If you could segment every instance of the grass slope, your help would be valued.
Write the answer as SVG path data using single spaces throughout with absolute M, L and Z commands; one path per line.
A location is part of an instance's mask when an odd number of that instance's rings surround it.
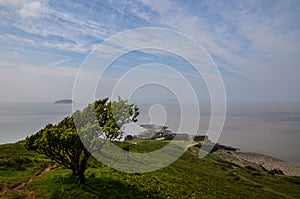
M 24 142 L 19 142 L 15 144 L 9 144 L 0 146 L 0 188 L 0 198 L 100 198 L 300 198 L 300 178 L 268 174 L 262 171 L 256 170 L 250 167 L 241 167 L 233 163 L 222 160 L 216 154 L 210 154 L 204 158 L 200 159 L 198 157 L 199 150 L 196 146 L 192 147 L 179 159 L 167 167 L 163 169 L 153 172 L 140 174 L 131 174 L 119 172 L 99 163 L 92 158 L 89 162 L 89 168 L 86 170 L 87 184 L 78 186 L 76 178 L 71 175 L 71 171 L 61 167 L 56 168 L 47 172 L 41 172 L 49 165 L 53 165 L 54 162 L 41 155 L 31 152 L 26 151 L 24 147 Z M 159 141 L 140 141 L 135 144 L 127 143 L 121 143 L 122 147 L 129 146 L 130 150 L 142 152 L 153 151 L 164 146 L 167 142 Z M 14 190 L 19 185 L 23 182 L 27 182 L 32 177 L 32 181 L 20 189 Z

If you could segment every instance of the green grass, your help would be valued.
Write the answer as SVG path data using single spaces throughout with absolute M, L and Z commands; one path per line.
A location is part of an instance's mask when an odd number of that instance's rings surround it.
M 23 182 L 27 180 L 31 177 L 35 175 L 48 165 L 55 163 L 44 156 L 36 153 L 32 151 L 27 151 L 24 146 L 24 141 L 21 141 L 14 144 L 10 144 L 0 145 L 0 187 L 5 186 L 12 188 Z
M 241 167 L 236 164 L 222 160 L 216 154 L 210 154 L 204 158 L 199 159 L 198 154 L 199 150 L 196 146 L 192 147 L 177 160 L 167 167 L 160 170 L 148 173 L 138 174 L 130 174 L 117 171 L 97 162 L 94 158 L 89 161 L 89 167 L 85 172 L 87 179 L 86 185 L 77 185 L 77 178 L 72 176 L 71 171 L 62 167 L 34 176 L 48 165 L 53 164 L 50 160 L 41 155 L 32 152 L 28 152 L 24 149 L 23 142 L 10 145 L 4 145 L 0 146 L 0 186 L 9 186 L 9 191 L 5 193 L 0 193 L 0 198 L 26 198 L 27 195 L 10 189 L 33 176 L 33 181 L 25 186 L 22 190 L 27 190 L 34 191 L 35 198 L 147 198 L 300 198 L 300 178 L 276 175 L 271 175 L 251 167 Z M 153 151 L 166 145 L 168 142 L 156 141 L 152 140 L 150 141 L 144 141 L 120 143 L 121 147 L 127 147 L 128 144 L 130 150 L 136 152 L 142 152 Z

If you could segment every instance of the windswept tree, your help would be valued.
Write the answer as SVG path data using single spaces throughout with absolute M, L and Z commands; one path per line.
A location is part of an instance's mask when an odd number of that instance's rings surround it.
M 86 170 L 87 162 L 93 150 L 101 150 L 102 145 L 108 141 L 114 141 L 122 138 L 124 130 L 124 125 L 131 122 L 136 122 L 139 113 L 137 107 L 126 100 L 119 99 L 112 102 L 106 98 L 90 104 L 81 111 L 74 112 L 71 117 L 65 117 L 62 121 L 55 125 L 49 124 L 47 126 L 36 133 L 26 138 L 26 142 L 25 146 L 27 150 L 32 150 L 45 155 L 67 168 L 72 170 L 73 174 L 79 177 L 79 183 L 84 184 L 85 180 L 84 171 Z

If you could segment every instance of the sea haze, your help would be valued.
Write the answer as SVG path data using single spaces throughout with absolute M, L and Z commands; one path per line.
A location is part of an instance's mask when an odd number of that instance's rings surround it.
M 270 155 L 295 164 L 300 165 L 300 104 L 285 104 L 259 104 L 251 105 L 247 104 L 233 105 L 229 105 L 224 129 L 219 141 L 225 144 L 229 144 L 246 150 Z
M 227 107 L 227 113 L 224 128 L 219 139 L 220 143 L 237 147 L 246 150 L 270 155 L 286 161 L 300 165 L 300 108 L 299 104 L 229 104 Z M 34 133 L 49 123 L 56 123 L 66 116 L 72 114 L 72 104 L 37 103 L 0 103 L 0 144 L 15 142 L 24 139 L 25 137 Z M 141 113 L 138 124 L 154 123 L 169 126 L 172 131 L 177 131 L 180 120 L 180 108 L 177 103 L 158 104 L 139 104 Z M 200 125 L 199 132 L 204 135 L 210 120 L 210 109 L 208 105 L 200 105 Z M 189 117 L 194 118 L 196 113 L 191 106 Z M 186 132 L 192 133 L 189 129 L 185 129 Z
M 66 116 L 71 114 L 72 110 L 72 104 L 65 104 L 43 103 L 0 103 L 0 144 L 7 143 L 15 142 L 23 139 L 27 136 L 32 134 L 36 132 L 42 128 L 49 123 L 57 123 Z

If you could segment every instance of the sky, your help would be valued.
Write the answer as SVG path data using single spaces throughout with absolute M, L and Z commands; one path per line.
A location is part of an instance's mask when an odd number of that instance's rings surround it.
M 199 0 L 195 1 L 144 0 L 138 1 L 53 0 L 0 0 L 0 102 L 52 102 L 58 99 L 72 98 L 74 84 L 78 70 L 89 54 L 102 42 L 117 34 L 138 28 L 155 27 L 171 29 L 185 35 L 202 46 L 214 61 L 223 79 L 228 103 L 239 103 L 282 102 L 295 103 L 300 102 L 300 20 L 300 2 L 296 0 L 276 1 L 261 0 L 253 1 L 203 1 Z M 199 96 L 203 93 L 207 93 L 203 81 L 189 63 L 177 56 L 169 53 L 157 50 L 133 51 L 125 55 L 112 65 L 106 73 L 102 84 L 105 88 L 99 91 L 101 97 L 109 94 L 112 82 L 116 82 L 124 71 L 129 71 L 133 66 L 157 62 L 173 67 L 187 79 Z M 83 74 L 87 81 L 94 75 L 94 71 L 87 71 Z M 166 70 L 157 70 L 155 75 L 168 75 Z M 147 77 L 149 72 L 138 72 L 140 78 Z

